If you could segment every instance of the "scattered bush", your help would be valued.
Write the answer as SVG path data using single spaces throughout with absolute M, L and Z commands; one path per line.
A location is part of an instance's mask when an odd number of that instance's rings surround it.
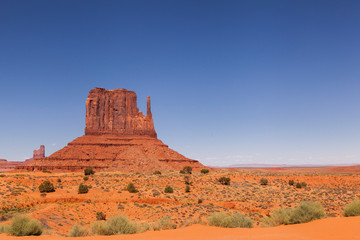
M 265 217 L 261 219 L 261 221 L 264 227 L 272 227 L 286 224 L 285 225 L 289 224 L 289 221 L 292 210 L 291 208 L 280 208 L 282 209 L 277 209 L 273 211 L 269 217 Z
M 201 173 L 204 174 L 208 174 L 209 173 L 209 169 L 201 169 Z
M 231 181 L 229 177 L 222 177 L 217 180 L 221 183 L 219 184 L 226 185 L 230 185 L 230 181 Z
M 49 181 L 44 181 L 40 184 L 39 188 L 38 188 L 41 193 L 48 192 L 54 192 L 55 190 L 54 185 Z
M 153 174 L 156 175 L 161 175 L 162 173 L 161 172 L 157 170 L 156 172 L 155 170 Z
M 301 183 L 302 187 L 306 187 L 307 185 L 307 183 L 305 182 L 303 182 Z
M 191 185 L 193 182 L 192 183 L 191 178 L 189 175 L 185 175 L 187 176 L 184 176 L 184 183 L 187 185 Z
M 137 229 L 137 227 L 135 223 L 131 221 L 128 220 L 126 216 L 122 215 L 121 215 L 114 217 L 105 222 L 101 221 L 97 221 L 92 224 L 91 228 L 93 233 L 99 235 L 107 235 L 126 234 L 131 234 L 136 233 Z
M 183 169 L 183 171 L 187 174 L 192 174 L 192 167 L 190 166 L 185 166 Z
M 91 167 L 84 169 L 84 175 L 87 175 L 85 176 L 90 175 L 96 174 L 95 173 L 95 172 L 92 167 Z
M 186 185 L 185 190 L 186 193 L 190 192 L 190 186 L 188 185 Z
M 290 216 L 289 220 L 289 224 L 307 223 L 308 222 L 326 217 L 326 215 L 323 208 L 320 203 L 316 202 L 312 202 L 308 201 L 310 202 L 303 202 L 298 206 L 292 210 Z
M 61 179 L 59 177 L 57 180 L 58 183 L 61 183 Z
M 179 173 L 181 174 L 185 174 L 185 171 L 184 170 L 180 170 Z
M 176 225 L 172 222 L 170 217 L 163 217 L 161 218 L 153 225 L 153 229 L 154 231 L 170 229 L 175 229 L 176 227 Z
M 90 178 L 88 176 L 84 176 L 83 179 L 85 181 L 86 181 Z
M 202 199 L 198 199 L 198 204 L 200 204 L 204 201 Z
M 168 185 L 168 186 L 165 187 L 164 192 L 167 193 L 173 193 L 173 188 L 172 187 Z
M 0 226 L 0 234 L 5 233 L 7 233 L 9 231 L 9 227 L 11 227 L 7 224 L 3 224 L 1 225 Z
M 130 182 L 127 187 L 127 191 L 131 193 L 137 193 L 138 191 L 135 186 L 132 182 Z
M 14 236 L 31 236 L 33 235 L 38 236 L 42 234 L 43 230 L 41 224 L 36 220 L 24 215 L 18 215 L 12 220 L 7 230 L 7 233 Z
M 45 170 L 41 171 L 44 173 L 51 173 L 51 171 Z
M 40 196 L 42 197 L 46 197 L 48 195 L 45 193 L 41 193 Z
M 101 220 L 106 220 L 106 214 L 105 214 L 102 212 L 97 212 L 96 215 L 96 219 L 100 221 Z
M 79 186 L 78 190 L 78 194 L 83 194 L 88 193 L 88 186 L 81 183 Z
M 344 215 L 345 217 L 356 216 L 360 216 L 360 200 L 354 200 L 354 201 L 347 205 L 344 210 Z
M 260 184 L 263 185 L 268 185 L 268 180 L 269 179 L 263 178 L 260 180 Z
M 296 183 L 295 182 L 294 180 L 289 180 L 289 182 L 288 182 L 290 186 L 292 186 Z
M 81 227 L 77 225 L 73 226 L 70 230 L 68 234 L 69 237 L 80 237 L 87 236 L 88 234 L 88 229 L 84 227 Z
M 302 184 L 298 182 L 297 184 L 296 182 L 296 188 L 300 188 L 298 189 L 302 188 Z
M 219 227 L 230 228 L 252 228 L 253 226 L 253 221 L 249 218 L 244 215 L 239 213 L 235 213 L 232 215 L 224 213 L 213 213 L 208 219 L 210 225 Z

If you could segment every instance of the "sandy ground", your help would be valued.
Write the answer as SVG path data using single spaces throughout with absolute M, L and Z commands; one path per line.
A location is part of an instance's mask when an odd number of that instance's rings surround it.
M 163 240 L 167 239 L 176 240 L 209 240 L 213 239 L 220 240 L 284 240 L 348 240 L 360 239 L 358 232 L 360 224 L 360 217 L 350 217 L 348 218 L 329 218 L 315 221 L 310 223 L 269 228 L 237 229 L 229 229 L 198 225 L 193 225 L 189 227 L 174 230 L 154 231 L 131 235 L 103 236 L 78 237 L 74 238 L 46 235 L 35 237 L 16 237 L 8 236 L 5 234 L 0 235 L 0 239 L 8 240 L 15 240 L 30 239 L 43 240 L 47 239 L 52 240 L 61 239 L 98 240 L 102 239 L 109 240 L 121 239 L 128 240 Z

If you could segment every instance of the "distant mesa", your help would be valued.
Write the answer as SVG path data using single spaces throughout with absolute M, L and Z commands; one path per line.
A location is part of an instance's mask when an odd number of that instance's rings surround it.
M 157 134 L 155 130 L 151 110 L 150 97 L 147 98 L 147 111 L 146 116 L 141 112 L 137 106 L 137 97 L 135 92 L 124 89 L 107 90 L 103 88 L 95 88 L 90 91 L 86 103 L 86 120 L 85 135 L 77 138 L 60 150 L 47 157 L 34 158 L 34 160 L 26 165 L 16 167 L 16 171 L 41 171 L 45 170 L 58 172 L 77 171 L 81 171 L 88 167 L 92 167 L 96 170 L 105 171 L 120 171 L 129 172 L 180 169 L 184 166 L 189 165 L 195 168 L 199 168 L 203 166 L 198 161 L 187 158 L 171 149 L 157 138 Z
M 35 159 L 41 158 L 45 157 L 45 146 L 41 144 L 40 149 L 33 150 L 33 157 L 24 161 L 8 161 L 5 159 L 0 159 L 0 170 L 1 172 L 5 172 L 14 170 L 17 166 L 25 165 L 31 163 Z

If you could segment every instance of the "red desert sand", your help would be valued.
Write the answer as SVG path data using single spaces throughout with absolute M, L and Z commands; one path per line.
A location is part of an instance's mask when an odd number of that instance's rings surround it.
M 315 221 L 308 223 L 295 225 L 281 226 L 269 228 L 264 228 L 242 229 L 238 228 L 234 229 L 222 228 L 199 225 L 194 225 L 184 228 L 172 230 L 154 231 L 131 235 L 100 236 L 78 237 L 65 237 L 48 235 L 27 237 L 18 237 L 8 236 L 5 234 L 0 234 L 0 239 L 8 240 L 34 239 L 39 240 L 50 239 L 48 240 L 65 239 L 92 240 L 106 239 L 113 240 L 117 239 L 136 240 L 165 240 L 169 239 L 174 240 L 209 240 L 213 239 L 220 240 L 235 240 L 239 239 L 244 240 L 308 240 L 342 240 L 344 239 L 349 240 L 360 239 L 358 233 L 360 222 L 360 217 L 350 217 L 346 218 L 329 218 Z

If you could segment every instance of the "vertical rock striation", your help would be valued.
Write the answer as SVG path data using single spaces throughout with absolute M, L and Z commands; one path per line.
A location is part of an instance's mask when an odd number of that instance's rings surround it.
M 147 100 L 147 116 L 144 116 L 142 112 L 139 112 L 137 105 L 137 97 L 135 92 L 124 89 L 107 90 L 102 88 L 96 88 L 91 90 L 86 101 L 86 122 L 85 135 L 96 135 L 106 134 L 121 135 L 147 135 L 156 139 L 157 135 L 154 128 L 153 120 L 150 108 L 150 96 Z

